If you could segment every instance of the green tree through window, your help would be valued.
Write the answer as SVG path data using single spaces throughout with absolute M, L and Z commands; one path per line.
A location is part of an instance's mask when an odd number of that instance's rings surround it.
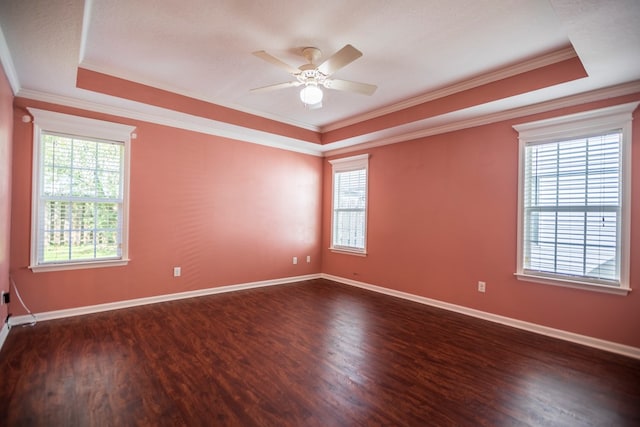
M 135 128 L 131 126 L 37 109 L 28 108 L 34 118 L 33 182 L 31 262 L 30 267 L 33 271 L 47 271 L 68 269 L 127 265 L 128 260 L 128 197 L 129 149 L 131 133 Z
M 41 202 L 44 207 L 43 233 L 44 237 L 40 262 L 54 262 L 114 258 L 121 257 L 119 229 L 122 200 L 122 185 L 123 145 L 108 141 L 80 139 L 71 136 L 42 133 L 42 168 L 45 172 L 43 176 Z

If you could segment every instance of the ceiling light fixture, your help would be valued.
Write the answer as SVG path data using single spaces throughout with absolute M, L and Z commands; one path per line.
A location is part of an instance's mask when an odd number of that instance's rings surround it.
M 298 94 L 306 109 L 316 109 L 322 107 L 323 91 L 321 86 L 327 89 L 342 91 L 348 91 L 371 96 L 378 89 L 375 85 L 331 78 L 334 73 L 362 56 L 362 52 L 348 44 L 318 65 L 322 53 L 317 47 L 306 47 L 302 49 L 302 55 L 306 59 L 307 63 L 295 68 L 264 51 L 259 51 L 252 53 L 256 56 L 287 71 L 295 80 L 252 89 L 251 92 L 263 92 L 294 87 L 303 87 Z
M 306 105 L 313 105 L 317 104 L 321 102 L 323 98 L 323 91 L 314 83 L 308 83 L 300 90 L 300 98 L 302 102 Z

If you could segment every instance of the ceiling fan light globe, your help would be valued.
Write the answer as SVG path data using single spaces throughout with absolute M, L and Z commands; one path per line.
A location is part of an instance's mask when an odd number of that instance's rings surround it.
M 301 89 L 300 94 L 300 98 L 302 102 L 306 105 L 312 105 L 317 104 L 322 101 L 323 97 L 323 92 L 318 86 L 314 85 L 307 85 Z

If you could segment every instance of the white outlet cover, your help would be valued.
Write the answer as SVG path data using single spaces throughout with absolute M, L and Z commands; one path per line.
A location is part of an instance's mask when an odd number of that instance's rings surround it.
M 174 277 L 180 277 L 181 275 L 181 267 L 174 267 Z

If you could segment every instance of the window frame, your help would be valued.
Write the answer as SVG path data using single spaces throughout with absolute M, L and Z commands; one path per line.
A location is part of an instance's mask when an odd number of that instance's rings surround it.
M 332 165 L 331 210 L 331 226 L 330 245 L 329 249 L 333 252 L 362 256 L 367 256 L 367 248 L 368 208 L 369 196 L 368 192 L 369 184 L 369 153 L 349 157 L 330 160 L 328 162 Z M 354 171 L 365 169 L 366 178 L 365 191 L 365 197 L 363 241 L 364 241 L 363 248 L 338 245 L 335 244 L 335 216 L 336 212 L 335 205 L 335 178 L 337 173 Z
M 31 216 L 30 269 L 34 272 L 43 272 L 119 266 L 127 265 L 129 261 L 128 247 L 129 229 L 129 191 L 131 134 L 135 130 L 134 126 L 60 113 L 28 107 L 27 109 L 33 118 L 32 192 L 31 205 Z M 104 259 L 39 263 L 38 258 L 38 250 L 39 240 L 43 238 L 39 230 L 39 221 L 41 213 L 40 192 L 43 183 L 41 166 L 42 138 L 42 133 L 67 135 L 90 140 L 101 140 L 112 141 L 123 145 L 122 197 L 121 250 L 121 256 L 114 259 Z
M 633 112 L 640 102 L 634 102 L 538 121 L 514 125 L 513 128 L 519 133 L 518 190 L 517 233 L 517 267 L 515 275 L 519 280 L 621 295 L 627 295 L 630 290 L 630 250 L 631 236 L 630 231 L 631 211 L 631 166 L 632 126 Z M 539 273 L 524 269 L 524 219 L 525 150 L 528 145 L 560 142 L 575 138 L 579 138 L 621 129 L 620 170 L 621 219 L 617 237 L 619 241 L 620 278 L 617 287 L 601 283 L 595 283 L 587 278 L 580 280 L 580 276 L 566 276 L 549 273 Z

